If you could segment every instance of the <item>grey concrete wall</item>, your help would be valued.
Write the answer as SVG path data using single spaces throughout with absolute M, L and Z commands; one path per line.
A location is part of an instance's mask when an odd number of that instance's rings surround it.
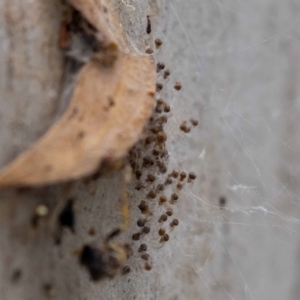
M 134 252 L 128 263 L 133 271 L 127 275 L 93 284 L 72 253 L 84 243 L 103 239 L 107 233 L 121 223 L 119 211 L 119 173 L 105 176 L 87 185 L 84 181 L 39 190 L 2 192 L 0 204 L 0 299 L 166 299 L 263 300 L 276 299 L 297 300 L 300 296 L 299 259 L 300 255 L 299 232 L 299 160 L 299 88 L 300 62 L 299 21 L 300 2 L 295 0 L 236 1 L 178 0 L 142 1 L 132 0 L 114 1 L 132 51 L 144 53 L 148 45 L 154 48 L 153 40 L 158 37 L 164 41 L 161 50 L 155 50 L 155 60 L 164 62 L 172 74 L 166 82 L 159 76 L 158 82 L 164 82 L 164 87 L 160 95 L 170 103 L 172 111 L 167 126 L 169 158 L 169 170 L 177 169 L 196 172 L 197 178 L 194 183 L 186 186 L 180 194 L 180 200 L 173 210 L 180 223 L 170 234 L 170 240 L 162 246 L 156 233 L 161 226 L 157 221 L 164 209 L 156 204 L 151 204 L 153 215 L 148 222 L 152 232 L 141 240 L 148 245 L 153 268 L 147 272 L 137 250 L 141 242 L 132 242 L 131 235 L 137 231 L 136 221 L 140 216 L 138 205 L 146 194 L 134 190 L 134 182 L 129 186 L 131 225 L 129 230 L 121 236 L 120 240 L 131 244 Z M 61 72 L 61 56 L 56 44 L 48 39 L 57 37 L 61 8 L 58 3 L 46 1 L 1 1 L 1 77 L 1 127 L 0 131 L 1 149 L 0 163 L 4 165 L 40 136 L 54 120 L 58 100 L 53 96 L 59 88 Z M 75 197 L 74 207 L 77 219 L 75 233 L 63 229 L 62 243 L 58 247 L 54 242 L 57 231 L 57 216 L 69 197 Z M 38 203 L 48 204 L 51 213 L 33 229 L 30 220 L 35 208 Z M 13 55 L 29 64 L 19 49 L 27 49 L 29 58 L 37 53 L 41 63 L 35 59 L 18 74 L 10 63 L 16 61 Z M 191 118 L 199 119 L 199 125 L 187 135 L 178 130 L 181 122 Z M 147 13 L 152 17 L 152 32 L 150 36 L 145 33 Z M 183 89 L 178 92 L 172 87 L 177 79 L 182 82 Z M 43 70 L 42 76 L 33 79 L 27 74 L 38 74 L 37 70 Z M 58 68 L 47 68 L 53 56 Z M 88 232 L 91 226 L 96 230 L 96 236 L 90 236 Z M 36 14 L 40 16 L 31 28 L 30 22 Z M 47 42 L 48 55 L 39 48 Z M 45 82 L 45 89 L 37 88 L 37 83 Z M 225 205 L 220 205 L 220 197 L 227 199 Z M 8 23 L 14 30 L 14 35 L 7 29 Z

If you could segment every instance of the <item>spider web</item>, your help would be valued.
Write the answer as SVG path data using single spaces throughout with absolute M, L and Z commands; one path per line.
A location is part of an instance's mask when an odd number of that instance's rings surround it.
M 299 19 L 300 2 L 295 0 L 282 1 L 192 0 L 187 1 L 173 0 L 148 1 L 124 0 L 118 2 L 120 9 L 120 21 L 134 50 L 144 54 L 148 46 L 153 49 L 156 62 L 163 62 L 171 74 L 167 79 L 163 79 L 163 72 L 159 72 L 157 81 L 164 85 L 157 98 L 161 97 L 172 107 L 166 128 L 169 157 L 168 173 L 174 170 L 197 173 L 197 179 L 192 183 L 186 183 L 183 189 L 178 192 L 172 185 L 164 191 L 168 197 L 174 192 L 179 193 L 179 199 L 173 207 L 174 215 L 179 221 L 179 226 L 173 229 L 159 223 L 158 218 L 166 209 L 156 203 L 151 204 L 152 216 L 148 222 L 151 232 L 134 244 L 131 237 L 137 231 L 136 223 L 141 214 L 137 206 L 148 192 L 134 192 L 134 184 L 128 188 L 132 220 L 130 229 L 123 235 L 124 241 L 132 241 L 135 255 L 127 262 L 133 271 L 128 275 L 87 288 L 97 295 L 106 295 L 110 299 L 146 299 L 261 300 L 276 299 L 299 300 L 300 217 L 299 180 L 300 147 L 298 131 L 299 125 L 299 66 L 300 62 Z M 101 210 L 107 209 L 106 231 L 121 218 L 115 217 L 118 207 L 111 197 L 103 196 Z M 147 244 L 152 266 L 151 272 L 140 272 L 144 263 L 137 250 L 141 242 Z M 187 134 L 178 129 L 184 120 L 188 123 L 190 119 L 197 119 L 199 124 Z M 157 232 L 161 227 L 168 229 L 170 240 L 161 244 Z M 146 35 L 147 15 L 151 15 L 152 31 L 150 35 Z M 176 81 L 182 82 L 182 88 L 179 92 L 173 88 Z M 154 42 L 157 37 L 163 41 L 162 47 L 156 48 Z M 165 180 L 164 175 L 156 174 L 159 180 Z M 102 186 L 100 191 L 104 193 L 107 183 Z M 114 192 L 119 189 L 117 183 Z
M 157 61 L 163 61 L 172 72 L 160 95 L 172 105 L 172 115 L 167 126 L 170 168 L 192 170 L 197 173 L 197 179 L 192 186 L 183 189 L 176 213 L 181 225 L 173 233 L 170 242 L 166 243 L 158 255 L 162 261 L 161 272 L 162 290 L 156 293 L 159 299 L 298 299 L 300 278 L 298 269 L 300 248 L 299 239 L 300 212 L 299 203 L 299 136 L 297 130 L 299 126 L 299 30 L 299 21 L 296 15 L 300 8 L 298 1 L 232 1 L 192 0 L 188 2 L 176 0 L 161 0 L 160 4 L 161 12 L 158 23 L 153 25 L 154 31 L 153 36 L 163 39 L 163 46 L 155 55 Z M 200 124 L 187 135 L 179 130 L 181 121 L 197 118 Z M 184 88 L 179 92 L 173 90 L 175 80 L 180 80 Z

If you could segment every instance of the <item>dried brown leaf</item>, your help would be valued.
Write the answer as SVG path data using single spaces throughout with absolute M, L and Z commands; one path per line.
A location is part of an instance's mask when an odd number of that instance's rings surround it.
M 93 60 L 87 63 L 80 72 L 69 107 L 65 113 L 34 146 L 22 154 L 11 163 L 0 171 L 0 188 L 11 186 L 42 185 L 75 179 L 91 173 L 97 169 L 100 163 L 106 160 L 114 160 L 123 157 L 134 143 L 140 138 L 143 128 L 153 109 L 156 76 L 154 64 L 151 57 L 139 57 L 128 54 L 120 54 L 115 63 L 109 67 L 105 67 Z

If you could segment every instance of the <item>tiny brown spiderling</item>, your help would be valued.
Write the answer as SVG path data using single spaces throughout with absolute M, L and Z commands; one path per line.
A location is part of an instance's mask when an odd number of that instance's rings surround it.
M 161 144 L 165 142 L 167 139 L 167 134 L 163 131 L 162 131 L 158 133 L 156 138 L 156 142 L 157 144 Z
M 169 153 L 165 148 L 161 153 L 160 157 L 163 158 L 167 158 L 169 155 Z
M 196 174 L 194 172 L 190 172 L 188 175 L 189 179 L 194 180 L 196 179 Z
M 155 43 L 156 47 L 160 47 L 163 43 L 161 39 L 160 38 L 156 38 L 155 41 Z
M 179 174 L 180 173 L 175 170 L 173 170 L 171 174 L 168 175 L 174 178 L 178 178 Z
M 145 262 L 144 269 L 148 271 L 149 271 L 153 268 L 152 267 L 148 262 L 146 264 Z
M 173 193 L 171 196 L 170 203 L 173 204 L 177 201 L 179 197 L 178 196 L 176 193 Z
M 146 178 L 146 181 L 152 183 L 155 181 L 156 177 L 152 174 L 148 174 Z
M 178 91 L 182 89 L 182 85 L 180 81 L 176 81 L 175 86 L 174 84 L 174 89 Z
M 159 223 L 167 221 L 168 217 L 166 214 L 164 214 L 159 218 L 158 222 L 161 222 Z
M 190 121 L 193 126 L 197 126 L 198 125 L 198 121 L 194 119 L 190 119 Z
M 161 237 L 160 242 L 163 243 L 167 242 L 169 239 L 169 235 L 166 233 Z
M 167 202 L 167 197 L 165 196 L 161 196 L 159 200 L 159 205 L 161 205 Z
M 172 208 L 168 208 L 166 212 L 167 217 L 168 216 L 172 216 L 173 215 L 173 211 Z
M 159 172 L 163 174 L 167 172 L 167 170 L 166 166 L 162 165 L 164 166 L 162 166 L 159 168 Z
M 148 261 L 150 257 L 149 254 L 145 253 L 141 255 L 141 259 L 146 260 L 144 261 Z
M 147 245 L 143 243 L 144 244 L 141 244 L 138 250 L 138 252 L 143 252 L 147 251 Z
M 157 134 L 163 130 L 162 126 L 160 125 L 156 125 L 150 128 L 150 130 L 155 134 Z
M 140 182 L 136 184 L 135 188 L 136 190 L 140 190 L 144 188 L 144 185 Z
M 169 235 L 165 233 L 163 237 L 165 242 L 169 240 Z
M 157 65 L 157 72 L 159 72 L 165 68 L 165 64 L 161 62 L 158 62 Z
M 182 190 L 184 185 L 182 184 L 184 183 L 177 183 L 176 187 L 177 187 L 178 190 Z
M 144 226 L 142 230 L 143 233 L 146 234 L 150 233 L 150 227 L 148 226 Z
M 170 75 L 170 71 L 169 70 L 165 70 L 164 73 L 163 77 L 165 78 L 163 79 L 167 79 Z
M 154 164 L 154 160 L 150 157 L 149 156 L 145 156 L 143 159 L 143 165 L 142 163 L 143 168 L 147 168 L 153 165 Z
M 171 227 L 174 227 L 179 225 L 179 220 L 177 219 L 173 219 L 171 223 L 170 224 Z
M 147 198 L 152 199 L 156 198 L 157 194 L 154 190 L 150 190 L 147 195 Z
M 142 200 L 138 207 L 140 209 L 141 213 L 145 214 L 149 212 L 149 207 L 144 200 Z
M 163 184 L 168 185 L 172 184 L 173 181 L 172 178 L 170 178 L 168 177 L 165 182 L 165 183 Z
M 155 156 L 159 156 L 160 155 L 160 151 L 159 147 L 155 147 L 154 149 L 153 147 L 152 154 Z
M 180 175 L 179 180 L 182 181 L 187 177 L 187 176 L 186 172 L 181 172 Z
M 164 105 L 165 103 L 165 102 L 162 98 L 158 98 L 160 99 L 157 99 L 157 104 L 160 105 Z
M 162 236 L 165 234 L 165 230 L 166 229 L 160 228 L 158 232 L 159 235 Z
M 136 178 L 139 179 L 141 178 L 142 174 L 143 173 L 139 170 L 136 170 L 135 173 Z
M 155 141 L 155 137 L 152 135 L 150 136 L 148 136 L 145 140 L 145 145 L 148 145 Z
M 137 224 L 138 227 L 144 227 L 146 223 L 146 220 L 144 219 L 138 219 Z
M 164 107 L 164 111 L 165 113 L 169 113 L 170 111 L 171 110 L 169 105 L 167 104 L 165 104 Z
M 162 184 L 158 184 L 156 188 L 157 192 L 160 192 L 164 190 L 164 185 Z
M 191 130 L 191 128 L 187 126 L 187 122 L 185 121 L 183 121 L 180 126 L 180 128 L 179 126 L 180 130 L 186 133 L 189 133 Z
M 159 83 L 157 83 L 156 86 L 156 90 L 157 92 L 162 90 L 163 88 L 163 84 Z
M 141 235 L 141 233 L 136 233 L 132 235 L 132 240 L 137 241 L 140 239 Z
M 161 106 L 156 106 L 155 111 L 155 112 L 159 114 L 163 112 L 163 107 Z
M 166 115 L 163 115 L 159 117 L 159 119 L 158 117 L 156 121 L 158 125 L 162 126 L 163 125 L 166 123 L 167 123 L 168 119 Z

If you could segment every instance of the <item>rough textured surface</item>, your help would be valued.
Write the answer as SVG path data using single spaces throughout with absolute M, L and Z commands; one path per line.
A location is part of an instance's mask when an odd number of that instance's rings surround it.
M 183 190 L 180 201 L 173 211 L 181 224 L 172 232 L 170 241 L 161 246 L 154 234 L 159 225 L 154 217 L 151 221 L 151 233 L 142 240 L 147 243 L 153 262 L 153 270 L 145 272 L 141 260 L 137 255 L 130 258 L 131 274 L 98 283 L 91 283 L 86 272 L 79 265 L 73 252 L 87 241 L 102 240 L 108 232 L 122 222 L 119 213 L 119 173 L 89 182 L 85 181 L 34 191 L 8 191 L 1 194 L 0 211 L 1 232 L 0 279 L 1 299 L 158 299 L 263 299 L 297 300 L 299 296 L 299 139 L 297 131 L 299 127 L 299 18 L 300 2 L 295 0 L 237 1 L 227 0 L 220 2 L 202 0 L 180 1 L 116 1 L 117 12 L 129 42 L 136 51 L 144 52 L 148 44 L 153 48 L 157 59 L 164 62 L 172 72 L 160 95 L 171 103 L 172 115 L 168 123 L 168 147 L 170 151 L 170 169 L 177 168 L 196 171 L 198 177 L 193 185 Z M 49 90 L 41 90 L 32 76 L 37 74 L 32 67 L 23 69 L 23 77 L 7 74 L 11 49 L 27 51 L 38 67 L 50 64 L 50 57 L 56 56 L 55 63 L 60 64 L 60 53 L 49 39 L 53 34 L 57 36 L 59 7 L 47 1 L 9 1 L 1 0 L 2 14 L 0 32 L 4 46 L 20 42 L 24 45 L 13 48 L 1 47 L 1 145 L 1 163 L 6 163 L 44 132 L 54 119 L 45 117 L 58 105 Z M 61 245 L 54 245 L 59 231 L 57 217 L 69 197 L 75 197 L 74 208 L 77 220 L 74 234 L 68 229 L 63 229 Z M 23 31 L 22 38 L 8 33 L 7 13 L 12 19 L 21 18 L 26 23 L 14 21 L 20 26 L 34 20 L 33 16 L 40 16 L 38 30 Z M 139 216 L 137 205 L 144 195 L 129 188 L 132 224 L 130 229 L 120 239 L 129 242 L 132 234 L 136 231 L 136 221 Z M 31 217 L 38 202 L 48 204 L 50 211 L 49 216 L 40 221 L 37 228 L 32 228 Z M 46 88 L 59 89 L 60 70 L 53 67 L 42 76 L 48 76 Z M 199 119 L 199 125 L 187 135 L 178 130 L 181 122 L 192 117 Z M 51 54 L 41 56 L 40 43 L 51 43 Z M 147 13 L 152 17 L 152 35 L 145 35 Z M 161 50 L 155 49 L 153 41 L 158 36 L 164 41 Z M 178 92 L 172 88 L 176 80 L 181 80 L 183 88 Z M 96 236 L 87 235 L 91 225 L 96 229 Z M 15 56 L 29 64 L 22 51 Z M 15 89 L 7 90 L 7 83 L 13 84 Z M 133 243 L 134 251 L 140 243 Z M 43 103 L 47 98 L 50 108 Z M 23 5 L 32 9 L 20 9 Z

